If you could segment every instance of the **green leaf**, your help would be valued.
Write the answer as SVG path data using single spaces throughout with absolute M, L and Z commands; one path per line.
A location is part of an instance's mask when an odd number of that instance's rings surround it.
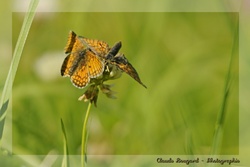
M 62 164 L 62 167 L 70 167 L 69 160 L 69 155 L 68 144 L 67 137 L 63 121 L 61 118 L 61 126 L 63 134 L 64 140 L 63 138 L 64 144 L 64 156 Z
M 30 3 L 28 10 L 28 11 L 25 16 L 23 24 L 19 35 L 18 40 L 16 44 L 14 52 L 9 71 L 8 72 L 7 79 L 6 79 L 2 94 L 0 101 L 0 141 L 1 141 L 4 127 L 5 118 L 7 114 L 7 109 L 11 94 L 11 90 L 18 66 L 22 53 L 28 34 L 30 28 L 34 17 L 36 8 L 38 4 L 39 0 L 32 0 Z M 0 143 L 0 148 L 1 146 L 1 142 Z

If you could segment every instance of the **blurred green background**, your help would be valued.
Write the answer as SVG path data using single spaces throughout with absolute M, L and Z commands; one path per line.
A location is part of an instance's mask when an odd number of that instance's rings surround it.
M 68 78 L 60 77 L 60 69 L 65 56 L 63 50 L 66 44 L 69 31 L 73 30 L 79 35 L 95 39 L 104 40 L 111 46 L 118 41 L 122 41 L 123 45 L 120 52 L 124 53 L 130 62 L 136 69 L 142 81 L 149 89 L 144 88 L 125 73 L 120 79 L 107 82 L 114 85 L 113 90 L 117 92 L 117 99 L 113 100 L 100 93 L 96 108 L 92 106 L 89 127 L 88 154 L 95 154 L 133 155 L 140 154 L 146 155 L 165 154 L 175 155 L 192 154 L 210 154 L 217 116 L 221 109 L 225 84 L 225 80 L 228 70 L 235 33 L 237 13 L 97 13 L 37 13 L 29 34 L 23 53 L 14 83 L 12 96 L 13 102 L 12 108 L 13 112 L 12 118 L 13 150 L 14 154 L 36 154 L 45 155 L 51 152 L 55 154 L 63 154 L 63 136 L 60 124 L 60 118 L 64 121 L 68 138 L 70 154 L 80 154 L 82 124 L 88 104 L 77 100 L 85 91 L 74 87 Z M 238 48 L 232 63 L 232 77 L 223 130 L 223 137 L 220 154 L 239 154 L 239 103 Z M 13 35 L 13 46 L 15 46 L 23 20 L 24 13 L 13 13 L 12 17 Z

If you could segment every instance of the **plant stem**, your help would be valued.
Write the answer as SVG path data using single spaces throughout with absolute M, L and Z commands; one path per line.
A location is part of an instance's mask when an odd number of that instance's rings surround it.
M 87 152 L 86 149 L 87 151 L 86 145 L 87 147 L 87 125 L 90 111 L 91 105 L 93 103 L 89 102 L 85 117 L 83 125 L 82 136 L 82 141 L 81 156 L 81 163 L 82 167 L 86 166 L 85 165 L 85 157 L 87 156 Z
M 62 167 L 68 167 L 70 166 L 69 161 L 69 155 L 68 144 L 66 132 L 63 121 L 61 118 L 61 126 L 63 134 L 64 140 L 63 138 L 64 142 L 64 156 L 62 164 Z
M 213 142 L 212 146 L 211 155 L 215 155 L 219 154 L 220 149 L 223 136 L 223 131 L 224 121 L 226 113 L 226 109 L 228 100 L 228 95 L 229 97 L 231 83 L 232 79 L 231 72 L 233 64 L 234 56 L 238 55 L 237 54 L 238 48 L 239 28 L 239 20 L 237 19 L 233 42 L 231 55 L 228 70 L 227 75 L 225 81 L 224 92 L 221 109 L 219 113 L 218 114 L 215 129 Z

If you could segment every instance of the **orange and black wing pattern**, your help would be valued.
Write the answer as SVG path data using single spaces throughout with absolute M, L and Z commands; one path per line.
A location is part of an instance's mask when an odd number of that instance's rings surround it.
M 83 54 L 78 55 L 82 58 L 78 59 L 77 65 L 73 68 L 75 68 L 74 72 L 70 75 L 71 83 L 72 81 L 73 85 L 79 88 L 83 88 L 87 86 L 90 80 L 89 73 L 88 75 L 87 61 L 87 57 L 85 52 L 85 55 Z
M 129 62 L 123 54 L 118 53 L 122 45 L 121 42 L 117 42 L 111 49 L 106 42 L 100 40 L 90 39 L 81 36 L 77 36 L 72 30 L 69 34 L 67 43 L 65 49 L 65 53 L 68 54 L 64 60 L 61 69 L 61 75 L 65 77 L 70 77 L 73 85 L 79 88 L 84 88 L 89 84 L 91 80 L 100 76 L 103 75 L 104 69 L 109 67 L 109 65 L 114 66 L 121 71 L 125 72 L 129 75 L 139 83 L 146 88 L 146 87 L 141 81 L 137 72 L 133 66 Z M 102 82 L 106 79 L 102 79 L 101 82 Z
M 98 56 L 102 58 L 104 58 L 107 53 L 108 53 L 110 49 L 108 44 L 106 42 L 99 40 L 94 39 L 90 39 L 82 37 L 80 37 L 85 43 L 86 41 L 86 46 L 87 44 L 89 48 Z
M 103 73 L 104 67 L 104 61 L 100 57 L 95 54 L 95 49 L 89 47 L 85 42 L 83 38 L 82 37 L 78 37 L 72 30 L 69 35 L 67 44 L 65 48 L 65 53 L 67 53 L 68 54 L 63 63 L 61 69 L 61 75 L 66 77 L 70 77 L 72 82 L 75 86 L 79 88 L 83 88 L 87 86 L 91 78 L 94 78 L 99 76 Z

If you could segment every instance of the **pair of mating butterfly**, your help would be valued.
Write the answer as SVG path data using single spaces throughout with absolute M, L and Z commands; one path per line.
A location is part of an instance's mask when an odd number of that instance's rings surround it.
M 61 75 L 65 77 L 70 77 L 73 85 L 79 88 L 84 88 L 90 83 L 94 82 L 96 84 L 102 84 L 106 80 L 110 79 L 114 79 L 120 76 L 121 72 L 125 72 L 146 88 L 146 87 L 141 81 L 138 74 L 132 65 L 128 61 L 124 55 L 120 53 L 118 53 L 121 47 L 121 42 L 117 42 L 111 49 L 106 42 L 98 40 L 89 39 L 84 37 L 78 36 L 72 31 L 70 31 L 67 44 L 65 48 L 65 53 L 68 54 L 63 63 L 61 69 Z

